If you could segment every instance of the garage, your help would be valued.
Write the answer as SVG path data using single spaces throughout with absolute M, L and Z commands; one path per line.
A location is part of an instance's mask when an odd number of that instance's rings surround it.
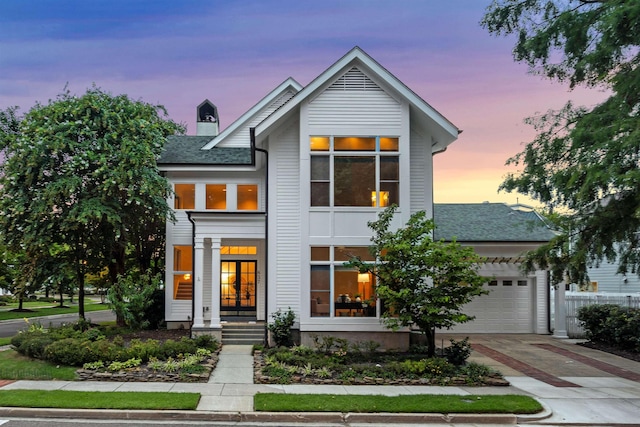
M 534 333 L 532 300 L 534 295 L 535 278 L 506 277 L 492 280 L 484 286 L 490 293 L 479 297 L 464 307 L 464 312 L 477 317 L 473 321 L 459 325 L 448 332 L 461 333 Z

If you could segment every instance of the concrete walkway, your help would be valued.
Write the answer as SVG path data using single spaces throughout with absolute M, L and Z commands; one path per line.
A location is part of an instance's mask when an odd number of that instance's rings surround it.
M 208 383 L 145 383 L 50 381 L 18 381 L 2 386 L 2 390 L 22 389 L 104 391 L 156 391 L 201 393 L 201 399 L 196 411 L 156 411 L 148 414 L 142 411 L 120 411 L 126 418 L 148 416 L 150 420 L 161 416 L 224 421 L 284 421 L 354 423 L 359 422 L 400 423 L 492 423 L 496 424 L 537 423 L 551 425 L 576 424 L 613 425 L 639 425 L 640 419 L 640 373 L 640 363 L 586 348 L 567 340 L 556 340 L 548 336 L 526 335 L 471 335 L 472 346 L 488 348 L 492 351 L 474 351 L 470 360 L 486 364 L 500 370 L 512 386 L 506 387 L 371 386 L 311 385 L 273 385 L 253 384 L 253 360 L 250 346 L 224 346 L 218 364 Z M 290 393 L 398 395 L 407 394 L 525 394 L 537 398 L 546 408 L 545 413 L 529 417 L 517 417 L 509 416 L 453 419 L 440 417 L 430 418 L 423 414 L 408 416 L 376 414 L 349 414 L 296 414 L 278 415 L 253 412 L 253 397 L 257 392 Z M 26 408 L 22 414 L 19 409 L 0 408 L 0 417 L 34 416 L 34 409 Z M 82 414 L 87 411 L 70 411 L 71 415 Z

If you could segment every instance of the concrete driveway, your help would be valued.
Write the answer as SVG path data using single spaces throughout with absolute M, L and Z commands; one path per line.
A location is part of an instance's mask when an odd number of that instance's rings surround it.
M 522 334 L 473 334 L 468 336 L 473 350 L 470 360 L 493 367 L 501 372 L 514 388 L 536 397 L 552 410 L 552 416 L 543 423 L 563 424 L 640 425 L 640 363 L 607 353 L 580 346 L 577 340 L 559 340 L 546 335 Z M 439 343 L 449 344 L 449 339 L 461 340 L 468 335 L 439 334 L 436 338 Z

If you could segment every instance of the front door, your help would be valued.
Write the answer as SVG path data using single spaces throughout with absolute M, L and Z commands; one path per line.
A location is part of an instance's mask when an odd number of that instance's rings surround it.
M 221 261 L 221 317 L 256 317 L 256 261 Z

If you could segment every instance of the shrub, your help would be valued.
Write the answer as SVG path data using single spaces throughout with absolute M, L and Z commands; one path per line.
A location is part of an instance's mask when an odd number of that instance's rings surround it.
M 461 341 L 457 341 L 453 339 L 450 340 L 451 346 L 444 348 L 444 355 L 448 361 L 450 363 L 456 366 L 461 366 L 465 364 L 467 360 L 471 353 L 471 347 L 468 341 L 468 337 L 467 337 Z
M 585 330 L 587 338 L 592 341 L 609 345 L 622 349 L 640 352 L 640 309 L 627 308 L 611 304 L 605 304 L 601 305 L 592 305 L 583 307 L 578 310 L 578 318 Z
M 54 342 L 53 338 L 47 334 L 34 334 L 27 337 L 22 342 L 18 350 L 18 352 L 26 356 L 33 358 L 41 358 L 44 356 L 45 348 L 49 345 Z
M 276 346 L 292 346 L 292 340 L 291 329 L 295 320 L 295 313 L 289 308 L 287 312 L 284 312 L 280 310 L 273 314 L 273 322 L 268 325 L 268 329 L 272 334 L 273 339 Z
M 49 361 L 56 364 L 71 366 L 82 366 L 86 363 L 100 360 L 100 358 L 94 358 L 88 348 L 86 341 L 74 338 L 67 338 L 53 342 L 46 347 L 44 353 L 44 358 Z
M 152 358 L 157 358 L 161 353 L 161 348 L 159 342 L 156 340 L 151 339 L 143 341 L 135 339 L 131 341 L 127 350 L 128 357 L 141 359 L 142 361 L 146 362 Z

